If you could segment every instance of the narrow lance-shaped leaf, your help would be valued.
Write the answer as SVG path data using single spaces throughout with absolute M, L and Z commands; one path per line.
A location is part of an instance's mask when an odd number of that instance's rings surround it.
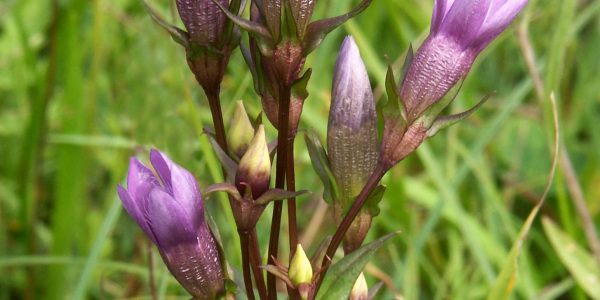
M 398 233 L 392 233 L 378 239 L 373 242 L 363 246 L 348 254 L 342 259 L 329 267 L 329 271 L 324 279 L 316 298 L 317 300 L 326 299 L 347 299 L 356 280 L 373 254 L 381 247 L 386 240 L 387 240 Z
M 444 129 L 461 121 L 465 119 L 473 113 L 477 109 L 487 101 L 495 92 L 492 92 L 484 97 L 481 101 L 472 108 L 462 113 L 457 114 L 453 115 L 443 116 L 436 118 L 431 127 L 426 133 L 427 137 L 431 137 L 435 135 L 440 130 Z

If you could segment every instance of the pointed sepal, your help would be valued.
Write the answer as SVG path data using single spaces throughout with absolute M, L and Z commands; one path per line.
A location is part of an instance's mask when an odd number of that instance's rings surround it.
M 313 167 L 324 184 L 324 193 L 323 198 L 329 205 L 333 204 L 332 196 L 333 197 L 339 198 L 339 191 L 337 183 L 331 171 L 329 161 L 326 152 L 314 130 L 313 131 L 313 138 L 309 138 L 308 132 L 304 132 L 305 141 Z
M 460 79 L 440 100 L 435 102 L 423 111 L 420 115 L 412 116 L 414 115 L 409 116 L 409 123 L 411 119 L 416 120 L 415 122 L 422 124 L 422 127 L 427 128 L 431 127 L 433 123 L 439 114 L 454 100 L 461 88 L 464 81 L 466 77 L 465 73 Z M 413 113 L 418 113 L 416 112 L 410 112 Z
M 254 203 L 260 205 L 265 205 L 272 201 L 284 200 L 291 198 L 296 197 L 303 194 L 310 194 L 311 192 L 307 190 L 303 190 L 295 192 L 289 191 L 282 189 L 274 188 L 268 190 L 261 195 L 258 199 L 255 199 Z
M 190 36 L 187 32 L 181 29 L 169 24 L 156 14 L 147 3 L 143 0 L 141 0 L 146 10 L 153 20 L 166 30 L 171 36 L 174 41 L 189 50 L 191 49 Z
M 406 113 L 403 104 L 400 99 L 399 92 L 397 87 L 395 78 L 391 63 L 387 54 L 385 57 L 388 62 L 388 68 L 386 76 L 385 83 L 386 90 L 388 97 L 388 102 L 385 106 L 385 108 L 381 110 L 382 116 L 386 119 L 391 119 L 398 118 L 399 126 L 403 126 L 406 122 Z
M 235 182 L 235 176 L 237 172 L 238 166 L 227 154 L 219 145 L 215 139 L 210 135 L 208 135 L 209 139 L 214 151 L 222 166 L 225 171 L 226 175 L 226 182 Z
M 344 23 L 351 18 L 357 15 L 366 9 L 373 0 L 363 0 L 359 5 L 349 12 L 343 15 L 331 18 L 319 20 L 311 23 L 307 26 L 305 37 L 303 41 L 303 55 L 306 56 L 317 48 L 322 42 L 328 33 L 329 33 Z
M 242 197 L 236 185 L 229 183 L 219 183 L 208 186 L 206 189 L 205 192 L 206 195 L 216 192 L 225 192 L 232 196 L 236 201 L 241 201 Z
M 403 84 L 411 64 L 414 58 L 414 51 L 411 43 L 408 48 L 404 64 L 402 69 L 401 76 L 399 80 L 398 86 L 402 86 Z
M 269 55 L 274 48 L 274 41 L 269 29 L 259 23 L 250 21 L 243 18 L 231 12 L 216 1 L 212 0 L 231 21 L 236 25 L 245 30 L 256 39 L 259 45 L 261 52 L 265 55 Z
M 427 138 L 434 136 L 439 130 L 444 129 L 461 121 L 465 119 L 473 113 L 477 109 L 487 101 L 495 92 L 492 92 L 483 98 L 472 108 L 464 112 L 458 114 L 438 117 L 433 123 L 426 133 Z

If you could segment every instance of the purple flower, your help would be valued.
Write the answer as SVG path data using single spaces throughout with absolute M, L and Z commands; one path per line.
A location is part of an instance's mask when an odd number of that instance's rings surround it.
M 204 208 L 199 188 L 192 174 L 172 161 L 165 154 L 153 149 L 150 155 L 150 160 L 160 179 L 155 176 L 151 170 L 135 158 L 131 157 L 127 181 L 127 190 L 119 185 L 118 194 L 126 210 L 144 232 L 157 247 L 167 267 L 182 286 L 196 299 L 215 299 L 217 295 L 225 292 L 225 278 L 221 263 L 217 245 L 205 222 Z
M 467 75 L 473 62 L 479 53 L 507 27 L 526 4 L 529 0 L 435 0 L 430 35 L 420 47 L 413 60 L 401 89 L 400 96 L 406 109 L 408 124 L 418 118 L 425 109 L 442 98 L 460 79 Z

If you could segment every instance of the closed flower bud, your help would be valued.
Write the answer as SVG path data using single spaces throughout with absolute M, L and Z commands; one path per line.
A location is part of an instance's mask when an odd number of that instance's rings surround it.
M 349 298 L 349 300 L 368 300 L 368 294 L 369 292 L 367 283 L 363 273 L 361 272 L 351 291 Z
M 334 216 L 336 223 L 340 223 L 343 217 L 343 213 L 348 209 L 354 199 L 360 192 L 377 165 L 378 151 L 377 119 L 375 109 L 375 105 L 369 79 L 358 48 L 352 37 L 347 37 L 342 44 L 335 66 L 333 79 L 332 96 L 327 135 L 327 147 L 330 166 L 339 190 L 339 195 L 334 195 Z M 370 227 L 372 217 L 367 210 L 362 210 L 355 219 L 349 229 L 344 242 L 344 249 L 348 252 L 360 247 Z
M 247 114 L 242 101 L 237 101 L 237 105 L 231 123 L 229 131 L 227 138 L 227 143 L 230 151 L 240 159 L 244 154 L 248 148 L 254 136 L 254 129 Z
M 204 208 L 199 188 L 192 174 L 172 161 L 164 154 L 156 150 L 152 150 L 150 160 L 161 181 L 154 174 L 151 170 L 135 158 L 131 158 L 127 181 L 127 189 L 118 185 L 118 194 L 126 210 L 149 238 L 157 247 L 165 264 L 176 279 L 195 299 L 214 299 L 225 294 L 225 278 L 217 245 L 206 223 L 204 216 Z
M 311 283 L 313 274 L 312 267 L 310 261 L 306 255 L 301 245 L 298 243 L 295 254 L 290 264 L 288 275 L 292 283 L 296 287 L 303 283 Z
M 268 147 L 266 142 L 264 126 L 260 125 L 246 152 L 240 161 L 235 179 L 235 184 L 239 190 L 240 194 L 244 195 L 247 187 L 251 188 L 253 199 L 257 199 L 269 188 L 271 165 Z

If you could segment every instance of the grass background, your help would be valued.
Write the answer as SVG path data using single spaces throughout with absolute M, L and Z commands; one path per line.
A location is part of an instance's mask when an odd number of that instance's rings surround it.
M 150 147 L 158 148 L 194 173 L 202 187 L 221 181 L 220 168 L 200 128 L 211 123 L 208 104 L 185 63 L 183 50 L 148 16 L 139 0 L 2 0 L 0 8 L 0 299 L 75 299 L 150 298 L 148 259 L 154 259 L 156 284 L 161 299 L 187 296 L 162 265 L 158 253 L 123 209 L 116 195 L 116 184 L 123 183 L 131 154 L 146 162 Z M 561 128 L 561 158 L 555 179 L 541 214 L 566 234 L 570 242 L 553 246 L 540 221 L 536 220 L 519 259 L 519 270 L 512 299 L 586 299 L 600 296 L 600 270 L 590 251 L 594 241 L 585 235 L 583 211 L 600 224 L 600 58 L 600 0 L 532 0 L 510 28 L 480 54 L 462 90 L 447 112 L 465 111 L 492 90 L 498 93 L 466 121 L 438 134 L 382 179 L 388 188 L 368 240 L 399 230 L 403 233 L 387 242 L 365 269 L 370 286 L 382 280 L 386 283 L 378 298 L 429 299 L 482 299 L 488 294 L 527 215 L 541 196 L 552 163 L 552 129 L 549 94 L 556 92 Z M 384 54 L 390 55 L 397 72 L 410 42 L 417 47 L 427 35 L 433 1 L 407 0 L 375 0 L 369 9 L 329 35 L 321 47 L 309 56 L 306 65 L 314 68 L 301 126 L 306 129 L 313 127 L 321 137 L 325 137 L 333 66 L 343 36 L 350 34 L 356 38 L 378 99 L 386 102 L 382 87 L 386 68 Z M 329 214 L 320 197 L 320 188 L 301 138 L 296 141 L 297 186 L 314 192 L 299 199 L 299 219 L 303 244 L 311 254 L 320 240 L 334 231 Z M 233 114 L 235 100 L 243 99 L 251 117 L 257 115 L 261 106 L 241 54 L 235 51 L 223 82 L 222 105 L 226 119 Z M 213 197 L 205 203 L 217 221 L 231 265 L 239 266 L 238 242 L 226 199 Z M 348 12 L 356 0 L 319 1 L 313 20 Z M 149 3 L 170 21 L 176 22 L 173 2 L 158 0 Z M 268 208 L 258 228 L 262 249 L 266 253 L 270 212 Z M 579 265 L 558 254 L 562 251 L 584 263 Z M 269 124 L 267 133 L 272 140 L 276 133 Z M 572 252 L 577 242 L 584 252 Z M 574 202 L 586 203 L 579 211 Z

